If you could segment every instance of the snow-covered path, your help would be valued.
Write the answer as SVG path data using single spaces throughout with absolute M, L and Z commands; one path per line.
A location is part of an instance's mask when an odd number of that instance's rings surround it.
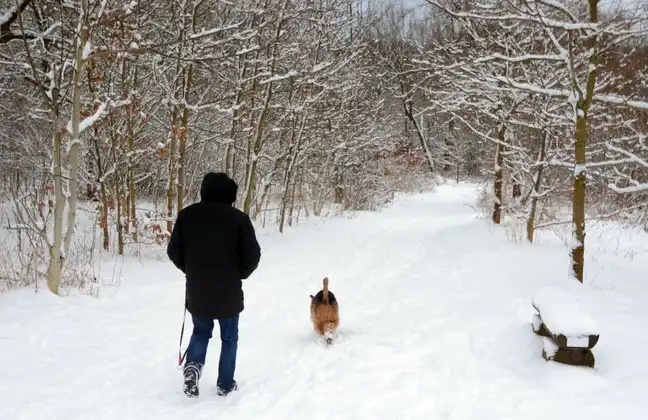
M 636 419 L 647 411 L 648 362 L 629 357 L 644 353 L 648 345 L 644 300 L 625 290 L 589 292 L 603 337 L 594 351 L 599 366 L 595 371 L 546 363 L 540 357 L 541 341 L 531 333 L 531 295 L 537 286 L 561 282 L 567 269 L 566 253 L 561 246 L 511 244 L 489 227 L 470 206 L 475 198 L 474 187 L 443 185 L 434 192 L 400 198 L 385 211 L 320 222 L 309 222 L 282 235 L 272 233 L 259 235 L 263 250 L 261 267 L 245 285 L 246 309 L 241 318 L 237 379 L 242 390 L 224 399 L 215 395 L 218 342 L 217 332 L 209 353 L 199 400 L 187 400 L 181 392 L 181 374 L 175 367 L 183 297 L 183 279 L 170 264 L 161 262 L 128 263 L 121 288 L 110 298 L 73 297 L 62 299 L 24 291 L 0 297 L 0 418 L 13 420 L 246 419 L 474 419 L 478 420 L 561 419 Z M 339 341 L 328 350 L 315 342 L 309 321 L 308 295 L 319 290 L 323 276 L 328 276 L 341 306 Z

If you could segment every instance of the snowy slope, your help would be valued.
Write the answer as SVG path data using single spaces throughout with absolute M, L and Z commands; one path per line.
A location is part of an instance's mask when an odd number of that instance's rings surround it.
M 638 419 L 648 411 L 648 359 L 640 359 L 648 347 L 648 287 L 642 280 L 648 267 L 645 261 L 619 258 L 591 240 L 587 286 L 583 286 L 584 304 L 595 318 L 602 337 L 594 352 L 598 365 L 596 371 L 544 362 L 541 357 L 542 340 L 531 332 L 531 297 L 539 287 L 563 284 L 568 266 L 565 248 L 549 236 L 534 246 L 508 243 L 501 229 L 493 229 L 471 208 L 476 192 L 471 185 L 445 185 L 430 193 L 398 198 L 386 211 L 301 225 L 282 235 L 272 233 L 259 235 L 264 250 L 260 269 L 245 283 L 246 309 L 241 318 L 237 379 L 242 390 L 224 400 L 215 394 L 218 341 L 210 347 L 200 400 L 187 400 L 181 392 L 181 375 L 175 366 L 183 298 L 183 278 L 166 262 L 127 263 L 121 287 L 112 296 L 101 299 L 78 297 L 58 299 L 46 293 L 22 291 L 0 296 L 0 418 L 13 420 L 248 419 L 473 419 L 477 420 Z M 317 291 L 326 275 L 341 304 L 340 342 L 328 350 L 315 342 L 309 322 L 308 295 Z

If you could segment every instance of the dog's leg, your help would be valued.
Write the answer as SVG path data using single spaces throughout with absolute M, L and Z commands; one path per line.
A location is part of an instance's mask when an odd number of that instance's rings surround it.
M 332 322 L 327 322 L 324 327 L 324 335 L 327 345 L 331 345 L 333 342 L 335 328 L 335 324 Z

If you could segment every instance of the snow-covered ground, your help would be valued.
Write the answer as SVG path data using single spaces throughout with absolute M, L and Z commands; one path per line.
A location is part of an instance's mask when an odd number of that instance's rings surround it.
M 13 420 L 246 419 L 463 419 L 480 420 L 589 419 L 640 419 L 648 412 L 648 357 L 648 285 L 647 238 L 640 233 L 627 238 L 607 225 L 593 225 L 588 236 L 588 282 L 581 289 L 582 302 L 596 321 L 601 338 L 594 350 L 597 362 L 596 370 L 546 363 L 541 357 L 542 339 L 533 334 L 531 297 L 539 287 L 565 284 L 568 267 L 567 251 L 557 238 L 544 234 L 536 245 L 509 243 L 503 228 L 491 228 L 471 206 L 477 194 L 473 185 L 442 185 L 434 192 L 400 197 L 384 212 L 358 214 L 354 217 L 307 222 L 282 234 L 261 232 L 263 254 L 260 269 L 245 283 L 246 309 L 241 318 L 237 379 L 242 390 L 226 398 L 217 397 L 215 387 L 218 352 L 218 333 L 210 349 L 199 400 L 189 400 L 183 395 L 181 374 L 176 368 L 179 331 L 182 319 L 183 278 L 169 263 L 126 261 L 121 287 L 100 299 L 81 296 L 62 298 L 26 290 L 0 295 L 0 418 Z M 339 341 L 329 349 L 315 342 L 309 321 L 309 294 L 319 290 L 323 276 L 328 276 L 342 308 Z

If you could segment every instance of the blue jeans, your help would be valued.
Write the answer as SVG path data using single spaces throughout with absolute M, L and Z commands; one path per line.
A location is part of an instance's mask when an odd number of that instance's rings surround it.
M 230 390 L 235 386 L 234 375 L 235 371 L 238 342 L 238 332 L 239 314 L 233 317 L 218 320 L 220 326 L 221 348 L 218 370 L 218 375 L 217 384 L 218 388 L 225 390 Z M 186 362 L 185 366 L 192 365 L 197 365 L 200 372 L 205 363 L 208 345 L 211 338 L 214 326 L 214 320 L 210 318 L 192 316 L 194 326 L 193 331 L 187 351 Z

